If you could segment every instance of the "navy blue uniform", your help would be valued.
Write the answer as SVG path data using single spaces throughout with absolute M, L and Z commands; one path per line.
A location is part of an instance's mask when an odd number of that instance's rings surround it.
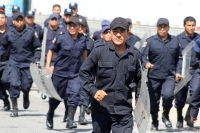
M 147 44 L 143 46 L 144 48 L 143 52 L 142 53 L 142 63 L 144 67 L 149 61 L 152 65 L 153 64 L 152 68 L 148 70 L 148 76 L 147 74 L 148 80 L 148 87 L 150 98 L 151 110 L 151 114 L 155 114 L 158 113 L 159 109 L 160 96 L 162 96 L 163 100 L 163 108 L 165 108 L 170 109 L 172 106 L 172 102 L 174 98 L 174 90 L 173 92 L 175 85 L 175 73 L 180 73 L 180 68 L 178 64 L 177 66 L 179 59 L 179 52 L 180 48 L 178 39 L 172 35 L 168 35 L 167 39 L 163 41 L 157 34 L 147 39 Z M 148 55 L 148 60 L 147 58 Z
M 94 42 L 94 47 L 101 45 L 105 44 L 104 43 L 103 39 L 102 38 L 97 40 Z
M 64 23 L 62 16 L 59 16 L 58 21 L 58 25 L 61 29 L 63 27 L 63 23 Z M 48 27 L 49 25 L 49 18 L 47 18 L 44 22 L 44 27 Z
M 13 27 L 14 26 L 12 20 L 13 20 L 12 17 L 7 17 L 7 21 L 6 25 L 9 27 Z
M 3 76 L 3 72 L 5 68 L 7 60 L 8 60 L 9 48 L 8 51 L 4 51 L 5 55 L 2 55 L 0 58 L 0 77 L 3 78 L 1 77 L 6 78 L 6 80 L 8 76 L 8 72 L 6 76 L 5 74 L 4 77 Z M 6 93 L 6 89 L 7 89 L 9 88 L 5 88 L 2 82 L 0 82 L 0 99 L 4 100 L 8 98 L 8 94 Z M 6 35 L 7 30 L 9 29 L 7 26 L 5 30 L 2 34 L 0 31 L 0 46 L 1 44 L 1 43 Z
M 133 125 L 132 106 L 132 92 L 129 86 L 132 82 L 136 83 L 138 87 L 140 87 L 141 77 L 140 65 L 139 61 L 141 58 L 141 54 L 137 51 L 126 44 L 127 47 L 125 51 L 121 56 L 116 51 L 111 41 L 106 43 L 104 45 L 100 45 L 94 48 L 88 58 L 84 61 L 79 73 L 80 81 L 83 88 L 92 98 L 92 102 L 91 103 L 92 107 L 92 111 L 93 131 L 96 133 L 100 132 L 105 133 L 110 133 L 111 129 L 111 123 L 113 132 L 132 132 Z M 99 102 L 94 99 L 94 96 L 98 90 L 102 90 L 106 92 L 107 96 L 103 100 Z M 94 81 L 92 74 L 93 69 L 96 71 L 96 84 Z M 119 122 L 124 124 L 117 124 L 119 127 L 115 126 L 115 123 Z
M 129 37 L 127 38 L 126 43 L 131 46 L 134 46 L 136 42 L 140 41 L 141 40 L 138 36 L 131 33 Z
M 196 55 L 196 53 L 193 48 L 192 51 L 191 62 L 190 67 L 191 65 L 190 73 L 192 76 L 192 78 L 188 84 L 184 87 L 176 94 L 175 99 L 175 107 L 179 109 L 179 108 L 182 109 L 184 107 L 187 96 L 189 85 L 190 87 L 190 95 L 192 95 L 194 91 L 198 88 L 198 84 L 197 84 L 199 80 L 200 76 L 197 71 L 197 70 L 199 67 L 199 60 Z M 194 40 L 194 41 L 198 38 L 200 37 L 197 33 L 196 34 L 195 32 L 193 37 L 189 37 L 185 35 L 185 32 L 180 33 L 182 34 L 177 35 L 178 41 L 179 39 L 180 47 L 180 53 L 181 55 L 179 56 L 182 56 L 182 52 L 187 45 L 192 41 Z
M 20 94 L 20 90 L 22 90 L 24 94 L 28 94 L 30 90 L 30 88 L 32 84 L 32 79 L 29 68 L 30 64 L 30 63 L 39 62 L 41 53 L 41 48 L 40 50 L 41 45 L 40 40 L 39 42 L 38 36 L 35 35 L 35 31 L 30 27 L 25 26 L 25 28 L 20 32 L 17 31 L 14 27 L 9 30 L 6 35 L 2 43 L 0 54 L 0 56 L 4 55 L 5 54 L 4 50 L 10 48 L 9 64 L 10 70 L 9 80 L 10 84 L 10 88 L 9 90 L 11 99 L 12 98 L 18 98 Z
M 196 43 L 194 47 L 195 51 L 196 59 L 198 59 L 198 62 L 197 60 L 198 67 L 196 68 L 194 73 L 196 74 L 192 77 L 191 81 L 192 80 L 195 78 L 195 82 L 192 83 L 195 84 L 195 88 L 191 88 L 193 92 L 190 98 L 190 105 L 191 107 L 190 112 L 190 116 L 197 117 L 198 115 L 200 104 L 200 83 L 199 85 L 200 79 L 200 67 L 199 69 L 200 61 L 200 49 L 199 51 L 200 47 L 199 45 L 200 43 L 200 39 L 199 37 L 196 41 Z
M 41 37 L 40 39 L 42 28 L 41 26 L 35 23 L 34 23 L 32 27 L 35 31 L 35 34 L 37 34 L 39 38 L 39 39 L 41 43 Z
M 93 49 L 94 47 L 94 42 L 90 37 L 86 35 L 87 40 L 86 41 L 87 52 L 87 56 L 89 56 L 89 55 Z
M 82 62 L 81 58 L 83 54 L 83 51 L 86 50 L 86 37 L 81 34 L 79 34 L 76 40 L 72 39 L 69 33 L 66 29 L 61 29 L 57 32 L 59 33 L 56 39 L 55 43 L 51 44 L 49 48 L 49 49 L 54 51 L 57 53 L 57 57 L 54 66 L 54 71 L 52 76 L 52 80 L 54 85 L 57 90 L 58 94 L 62 97 L 67 104 L 67 106 L 77 107 L 76 106 L 78 105 L 80 97 L 79 94 L 81 87 L 78 77 L 78 73 L 81 66 Z M 50 97 L 49 102 L 50 108 L 54 109 L 55 110 L 56 109 L 60 102 Z
M 58 31 L 60 29 L 59 26 L 57 30 L 51 30 L 49 26 L 48 28 L 47 37 L 46 43 L 45 58 L 45 63 L 46 61 L 47 53 L 48 53 L 50 45 L 52 44 L 52 41 L 56 41 L 53 39 L 55 39 L 57 34 L 59 34 Z M 57 54 L 58 53 L 54 53 L 53 57 L 52 58 L 50 66 L 54 66 L 55 60 L 56 62 Z M 41 40 L 43 40 L 43 36 L 44 30 L 42 30 L 41 33 Z

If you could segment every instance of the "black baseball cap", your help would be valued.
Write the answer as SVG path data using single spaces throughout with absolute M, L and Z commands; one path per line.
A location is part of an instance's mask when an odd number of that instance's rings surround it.
M 88 25 L 87 24 L 86 20 L 84 19 L 79 18 L 79 23 L 84 26 Z
M 159 18 L 157 22 L 157 26 L 162 25 L 160 24 L 165 24 L 165 25 L 169 26 L 169 22 L 167 18 Z
M 15 6 L 12 7 L 12 12 L 19 12 L 20 11 L 20 7 L 15 5 Z
M 116 18 L 112 21 L 110 26 L 111 30 L 112 30 L 118 27 L 122 28 L 126 30 L 128 30 L 129 26 L 128 27 L 128 22 L 126 21 L 127 20 L 121 17 L 118 17 Z
M 15 12 L 12 17 L 14 19 L 12 20 L 16 20 L 18 17 L 22 16 L 20 17 L 24 18 L 24 16 L 22 12 Z
M 79 19 L 76 17 L 71 17 L 68 23 L 74 23 L 76 25 L 80 25 Z
M 34 17 L 35 13 L 32 11 L 28 11 L 26 15 L 26 17 Z
M 78 4 L 73 2 L 69 4 L 69 8 L 72 9 L 77 9 L 78 8 Z
M 65 9 L 64 11 L 64 15 L 72 15 L 72 10 L 70 9 Z
M 126 18 L 126 21 L 130 24 L 132 24 L 132 20 L 130 18 Z
M 4 4 L 0 4 L 0 9 L 5 10 L 5 5 Z

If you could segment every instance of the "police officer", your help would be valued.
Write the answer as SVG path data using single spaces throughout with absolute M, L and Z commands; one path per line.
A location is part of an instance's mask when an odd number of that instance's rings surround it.
M 27 26 L 31 27 L 35 30 L 35 34 L 39 36 L 40 38 L 41 34 L 40 36 L 42 28 L 42 27 L 34 22 L 35 18 L 34 15 L 36 14 L 32 11 L 28 11 L 26 14 L 25 21 Z
M 196 122 L 199 110 L 200 104 L 200 86 L 199 81 L 200 83 L 200 78 L 197 78 L 195 83 L 196 85 L 196 90 L 194 90 L 194 91 L 190 98 L 190 110 L 191 122 L 194 123 Z M 194 48 L 194 50 L 196 54 L 196 56 L 200 62 L 200 39 L 199 37 L 196 41 Z M 195 71 L 196 71 L 198 75 L 199 77 L 200 68 L 198 67 Z
M 11 27 L 15 26 L 13 24 L 13 18 L 11 17 L 7 17 L 7 26 Z M 20 7 L 16 5 L 15 4 L 12 8 L 12 15 L 15 13 L 20 11 Z
M 79 103 L 80 109 L 79 124 L 81 125 L 85 125 L 88 124 L 87 120 L 85 118 L 85 113 L 88 108 L 87 108 L 89 104 L 89 97 L 81 87 L 80 95 L 80 99 Z M 94 42 L 86 33 L 86 26 L 87 24 L 85 20 L 79 19 L 80 23 L 80 28 L 79 33 L 83 34 L 87 39 L 86 42 L 87 52 L 87 56 L 89 56 L 89 55 L 93 49 L 94 47 Z
M 94 45 L 96 46 L 101 45 L 107 42 L 111 41 L 111 36 L 110 32 L 111 34 L 110 27 L 111 26 L 105 26 L 105 28 L 104 26 L 100 32 L 101 39 L 96 40 Z
M 7 31 L 8 31 L 8 27 L 6 26 L 6 22 L 7 20 L 5 15 L 4 10 L 1 10 L 0 8 L 0 45 L 3 40 L 5 36 Z M 4 103 L 4 105 L 1 110 L 2 111 L 9 111 L 10 109 L 10 103 L 8 99 L 8 95 L 6 91 L 7 87 L 6 89 L 3 84 L 2 83 L 1 81 L 0 83 L 0 99 L 2 99 Z M 3 73 L 6 63 L 6 62 L 8 59 L 8 51 L 6 51 L 6 54 L 0 58 L 0 77 L 2 77 Z
M 92 98 L 92 104 L 91 102 L 92 110 L 92 115 L 93 133 L 110 133 L 111 131 L 117 133 L 131 133 L 133 128 L 132 103 L 132 93 L 129 85 L 134 81 L 140 88 L 141 76 L 140 66 L 141 54 L 129 46 L 126 42 L 128 35 L 128 23 L 124 18 L 118 17 L 113 20 L 110 25 L 111 31 L 111 40 L 103 45 L 99 45 L 95 48 L 93 50 L 89 56 L 83 64 L 79 72 L 80 81 L 83 88 Z M 91 73 L 93 69 L 96 71 L 96 83 L 94 84 L 93 78 Z
M 83 20 L 86 21 L 86 34 L 89 35 L 90 35 L 89 27 L 85 17 L 82 16 L 78 14 L 78 4 L 76 3 L 71 3 L 70 2 L 69 7 L 72 11 L 74 13 L 72 14 L 74 17 L 78 17 L 78 18 Z
M 56 38 L 52 45 L 50 45 L 49 51 L 47 55 L 46 69 L 50 69 L 50 63 L 52 56 L 54 52 L 57 52 L 57 57 L 54 66 L 54 71 L 52 76 L 52 80 L 54 85 L 57 90 L 58 94 L 64 99 L 65 106 L 69 107 L 68 108 L 67 123 L 66 127 L 69 128 L 77 128 L 77 126 L 75 122 L 74 121 L 74 117 L 79 101 L 80 97 L 79 94 L 81 87 L 80 83 L 79 82 L 78 73 L 82 62 L 86 59 L 87 55 L 86 46 L 86 39 L 83 35 L 78 33 L 80 27 L 79 25 L 79 21 L 77 17 L 71 17 L 69 21 L 68 28 L 68 30 L 64 29 L 60 29 Z M 52 129 L 53 127 L 53 120 L 54 112 L 58 105 L 61 102 L 53 98 L 49 98 L 49 110 L 47 114 L 47 118 L 46 125 L 48 129 Z M 81 59 L 82 56 L 82 60 Z
M 184 107 L 188 92 L 189 85 L 190 87 L 190 95 L 192 95 L 194 91 L 198 88 L 198 83 L 200 76 L 196 70 L 199 69 L 199 61 L 196 55 L 196 53 L 192 48 L 192 53 L 190 67 L 190 73 L 192 76 L 193 77 L 190 82 L 177 93 L 175 97 L 175 106 L 177 109 L 177 123 L 176 127 L 179 128 L 183 128 L 183 121 L 182 110 Z M 181 47 L 180 52 L 181 54 L 184 49 L 191 41 L 195 40 L 200 37 L 197 33 L 195 33 L 196 22 L 195 18 L 189 16 L 185 18 L 183 22 L 184 24 L 185 31 L 177 35 L 178 40 Z M 190 105 L 186 113 L 185 119 L 188 126 L 193 127 L 193 123 L 190 120 Z M 182 55 L 179 56 L 182 57 Z
M 10 48 L 9 64 L 10 70 L 9 80 L 10 86 L 9 91 L 12 103 L 12 106 L 13 110 L 10 116 L 13 117 L 17 117 L 18 115 L 17 98 L 19 98 L 20 92 L 21 89 L 24 94 L 23 95 L 23 105 L 24 109 L 28 109 L 29 105 L 30 105 L 29 96 L 29 92 L 32 84 L 32 80 L 29 69 L 30 63 L 37 62 L 39 62 L 40 59 L 41 49 L 40 50 L 41 45 L 37 35 L 35 35 L 33 28 L 29 27 L 24 24 L 24 17 L 23 13 L 19 12 L 17 12 L 13 14 L 13 24 L 16 26 L 8 30 L 6 35 L 2 42 L 2 44 L 0 48 L 0 54 L 1 58 L 5 53 L 4 50 Z
M 59 22 L 58 21 L 58 26 L 62 28 L 63 26 L 63 20 L 61 14 L 60 16 L 61 10 L 61 6 L 59 4 L 55 4 L 54 6 L 53 4 L 52 12 L 53 14 L 57 14 L 59 16 L 58 20 Z M 49 18 L 47 18 L 44 22 L 44 27 L 48 27 L 49 23 L 47 22 L 49 22 Z
M 152 118 L 152 125 L 151 130 L 158 130 L 158 114 L 159 108 L 160 96 L 162 96 L 163 102 L 163 107 L 162 120 L 166 127 L 167 128 L 172 128 L 172 126 L 171 122 L 169 118 L 169 113 L 172 106 L 172 102 L 174 98 L 175 77 L 175 72 L 177 72 L 177 76 L 178 78 L 178 73 L 180 73 L 180 69 L 177 64 L 179 60 L 179 48 L 180 50 L 178 39 L 172 35 L 168 34 L 169 28 L 169 23 L 168 19 L 164 18 L 160 18 L 157 22 L 157 34 L 147 39 L 147 40 L 148 41 L 143 44 L 144 51 L 142 53 L 142 59 L 143 57 L 142 63 L 145 68 L 148 69 L 148 89 L 150 97 L 150 103 L 151 107 L 150 111 Z
M 135 43 L 141 40 L 138 36 L 133 34 L 132 32 L 131 34 L 132 26 L 132 20 L 130 18 L 126 18 L 127 21 L 129 25 L 129 36 L 126 41 L 127 43 L 128 44 L 132 46 L 136 44 Z
M 96 40 L 101 39 L 101 31 L 95 31 L 93 35 L 90 37 L 93 38 L 96 42 Z M 110 27 L 110 21 L 108 20 L 103 20 L 101 23 L 101 29 L 106 26 Z
M 66 9 L 64 10 L 63 23 L 63 28 L 67 28 L 67 24 L 68 24 L 70 17 L 71 19 L 72 14 L 72 10 L 70 9 Z

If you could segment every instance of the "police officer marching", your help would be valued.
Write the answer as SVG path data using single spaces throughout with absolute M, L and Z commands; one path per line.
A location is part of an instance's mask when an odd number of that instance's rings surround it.
M 12 20 L 13 20 L 12 16 L 11 17 L 7 17 L 7 26 L 12 27 L 14 26 Z M 15 5 L 12 7 L 12 15 L 17 12 L 21 11 L 20 10 L 20 7 Z
M 72 16 L 74 17 L 78 17 L 78 19 L 81 19 L 85 21 L 86 23 L 86 33 L 89 37 L 90 33 L 89 26 L 88 25 L 85 17 L 78 14 L 78 4 L 76 3 L 71 3 L 70 2 L 69 7 L 72 11 L 73 12 Z
M 140 87 L 141 77 L 140 65 L 141 55 L 139 52 L 127 45 L 126 40 L 128 36 L 128 22 L 123 18 L 119 17 L 114 19 L 111 23 L 110 27 L 111 31 L 111 41 L 105 43 L 105 45 L 99 45 L 95 47 L 81 67 L 79 74 L 81 84 L 84 90 L 91 96 L 92 100 L 91 104 L 92 108 L 92 117 L 93 133 L 110 133 L 110 131 L 118 133 L 122 133 L 124 132 L 131 133 L 133 129 L 132 102 L 132 92 L 129 86 L 132 82 L 136 83 L 137 87 Z M 92 74 L 93 69 L 96 71 L 96 82 L 95 84 Z
M 1 58 L 5 53 L 5 50 L 10 48 L 9 65 L 10 69 L 9 80 L 10 86 L 9 90 L 10 96 L 12 103 L 12 113 L 9 115 L 12 117 L 17 117 L 18 115 L 18 111 L 17 98 L 18 100 L 20 94 L 20 90 L 22 90 L 23 94 L 23 105 L 24 109 L 28 109 L 30 104 L 29 97 L 30 87 L 31 89 L 32 83 L 32 78 L 30 74 L 30 70 L 29 69 L 30 63 L 35 63 L 39 62 L 40 58 L 41 51 L 40 46 L 41 48 L 41 44 L 33 28 L 26 26 L 24 22 L 24 17 L 23 13 L 19 12 L 17 12 L 13 14 L 13 24 L 16 26 L 8 30 L 7 33 L 1 44 L 0 50 L 0 54 Z
M 175 106 L 177 109 L 177 123 L 176 127 L 179 128 L 183 128 L 183 121 L 182 110 L 184 107 L 186 100 L 188 92 L 188 89 L 191 97 L 193 95 L 195 90 L 199 87 L 198 83 L 200 78 L 197 70 L 199 69 L 199 60 L 197 55 L 195 54 L 198 53 L 193 50 L 195 49 L 192 49 L 192 52 L 190 66 L 190 72 L 188 72 L 192 75 L 192 79 L 176 94 L 175 99 Z M 183 23 L 185 31 L 177 35 L 178 41 L 179 39 L 180 49 L 180 58 L 182 58 L 182 52 L 187 45 L 192 41 L 196 41 L 200 36 L 200 35 L 195 32 L 196 22 L 195 18 L 190 16 L 189 16 L 184 19 Z M 191 106 L 189 104 L 189 106 L 186 113 L 185 118 L 186 123 L 189 127 L 193 127 L 193 123 L 190 120 L 190 110 Z M 181 63 L 180 66 L 182 66 Z
M 5 14 L 5 6 L 1 6 L 0 9 L 0 46 L 2 42 L 5 37 L 8 30 L 9 29 L 7 25 L 6 27 L 6 22 L 7 20 Z M 10 103 L 8 99 L 8 93 L 7 95 L 6 89 L 10 89 L 9 88 L 5 88 L 3 84 L 2 83 L 1 81 L 0 83 L 0 99 L 2 99 L 4 103 L 4 105 L 1 110 L 2 111 L 9 111 L 10 109 Z M 0 61 L 0 79 L 3 75 L 3 73 L 6 63 L 7 59 L 8 61 L 8 57 L 9 49 L 8 51 L 4 51 L 5 53 L 5 55 L 1 56 Z
M 178 39 L 174 36 L 168 34 L 169 28 L 169 23 L 168 19 L 164 18 L 160 18 L 157 22 L 157 34 L 147 39 L 147 40 L 142 46 L 144 49 L 142 53 L 142 63 L 145 68 L 148 69 L 148 89 L 150 97 L 150 113 L 152 117 L 152 125 L 151 130 L 158 130 L 158 123 L 159 125 L 158 116 L 160 98 L 162 95 L 163 103 L 163 107 L 162 120 L 165 125 L 167 129 L 172 128 L 172 124 L 169 118 L 169 113 L 172 106 L 172 102 L 174 98 L 175 77 L 175 73 L 177 73 L 176 78 L 178 78 L 180 73 L 180 69 L 178 64 L 179 60 L 179 53 L 180 48 Z
M 67 28 L 67 24 L 68 24 L 70 17 L 71 19 L 72 14 L 72 10 L 68 8 L 69 9 L 65 9 L 64 11 L 63 20 L 63 28 Z
M 38 35 L 38 36 L 41 40 L 40 36 L 41 36 L 42 27 L 34 22 L 35 18 L 34 15 L 35 17 L 35 12 L 31 11 L 28 11 L 26 14 L 25 21 L 27 26 L 31 27 L 35 30 L 35 34 Z
M 65 106 L 67 107 L 67 121 L 66 128 L 77 128 L 77 126 L 75 122 L 74 121 L 74 116 L 76 111 L 77 105 L 78 107 L 80 97 L 79 93 L 81 88 L 81 86 L 79 82 L 78 73 L 83 60 L 84 61 L 85 60 L 87 56 L 86 45 L 86 39 L 84 35 L 78 33 L 79 29 L 80 29 L 80 25 L 79 21 L 77 17 L 71 17 L 69 21 L 68 27 L 66 31 L 66 29 L 60 29 L 56 38 L 54 42 L 50 45 L 49 50 L 47 56 L 46 68 L 50 70 L 50 63 L 54 52 L 57 52 L 57 57 L 54 66 L 54 71 L 52 75 L 52 80 L 54 85 L 57 90 L 58 94 L 63 98 Z M 57 108 L 60 102 L 60 101 L 50 97 L 49 102 L 49 109 L 47 114 L 47 118 L 46 125 L 48 129 L 53 129 L 53 118 L 55 109 Z

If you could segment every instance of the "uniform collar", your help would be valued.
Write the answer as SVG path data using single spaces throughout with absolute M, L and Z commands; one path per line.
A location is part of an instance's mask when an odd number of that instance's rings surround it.
M 200 36 L 195 32 L 194 31 L 194 36 L 191 38 L 185 35 L 185 31 L 181 33 L 181 35 L 183 39 L 187 39 L 189 41 L 195 40 Z
M 15 33 L 19 35 L 24 34 L 22 33 L 26 32 L 27 27 L 24 23 L 24 29 L 20 32 L 17 31 L 15 27 L 13 28 Z
M 154 37 L 154 39 L 159 40 L 163 42 L 169 42 L 167 41 L 171 40 L 171 35 L 169 33 L 167 39 L 163 41 L 159 36 L 157 33 Z
M 126 43 L 125 42 L 126 48 L 126 49 L 122 55 L 128 55 L 126 54 L 131 53 L 132 54 L 133 53 L 133 49 L 130 47 L 132 46 L 130 46 Z M 105 43 L 105 45 L 109 45 L 109 49 L 112 51 L 115 51 L 115 48 L 112 41 L 108 41 L 110 42 Z

